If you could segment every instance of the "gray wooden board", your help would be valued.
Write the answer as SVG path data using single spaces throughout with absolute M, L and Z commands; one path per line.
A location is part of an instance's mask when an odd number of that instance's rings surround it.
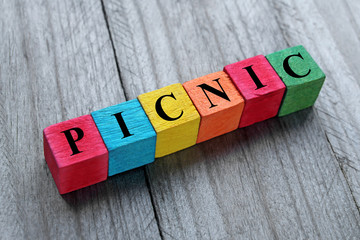
M 360 5 L 358 1 L 212 1 L 168 1 L 96 0 L 79 2 L 75 1 L 1 1 L 0 44 L 0 135 L 0 171 L 1 183 L 0 238 L 7 239 L 29 238 L 34 239 L 54 238 L 67 239 L 81 238 L 122 239 L 191 239 L 198 238 L 213 239 L 266 238 L 354 239 L 360 237 L 359 132 L 360 114 L 358 68 L 359 57 Z M 134 98 L 141 94 L 178 82 L 183 82 L 221 69 L 224 65 L 259 54 L 266 54 L 301 43 L 307 48 L 327 74 L 327 79 L 315 107 L 281 118 L 275 118 L 228 134 L 160 159 L 144 168 L 140 168 L 113 177 L 102 183 L 63 196 L 59 196 L 43 157 L 42 142 L 42 129 L 51 124 L 89 113 L 95 110 Z
M 360 91 L 360 81 L 358 77 L 360 73 L 360 69 L 358 65 L 360 53 L 360 1 L 327 1 L 322 4 L 316 1 L 312 4 L 305 2 L 302 4 L 297 2 L 292 6 L 279 1 L 274 1 L 274 6 L 277 17 L 286 21 L 290 19 L 295 15 L 307 20 L 302 24 L 298 21 L 293 24 L 286 26 L 279 24 L 286 37 L 286 41 L 290 44 L 300 42 L 304 43 L 322 64 L 322 68 L 326 71 L 328 78 L 324 87 L 315 106 L 327 138 L 350 187 L 359 210 L 360 202 L 360 129 L 359 125 L 360 121 L 360 111 L 359 107 L 360 99 L 359 95 Z
M 326 19 L 321 17 L 321 4 L 312 2 L 293 2 L 275 1 L 270 3 L 245 1 L 184 1 L 180 2 L 164 1 L 119 1 L 105 0 L 104 5 L 115 48 L 125 92 L 130 99 L 138 95 L 173 83 L 186 81 L 221 69 L 224 65 L 259 54 L 266 54 L 302 43 L 326 71 L 328 78 L 316 107 L 283 118 L 273 119 L 220 137 L 158 160 L 147 168 L 152 193 L 161 231 L 164 238 L 186 239 L 201 238 L 280 238 L 284 239 L 303 238 L 341 239 L 360 237 L 359 213 L 352 193 L 358 185 L 356 181 L 352 183 L 349 179 L 359 177 L 356 172 L 345 172 L 346 166 L 338 156 L 340 149 L 356 156 L 356 142 L 350 145 L 351 137 L 345 139 L 345 143 L 334 142 L 328 135 L 331 129 L 339 135 L 348 130 L 351 136 L 356 135 L 357 129 L 343 123 L 348 116 L 340 114 L 359 108 L 358 101 L 348 109 L 348 95 L 353 92 L 350 102 L 357 97 L 357 83 L 343 61 L 344 57 L 327 30 Z M 326 117 L 326 113 L 334 114 L 339 123 L 335 125 Z M 350 86 L 331 86 L 339 79 L 345 81 Z M 344 69 L 337 70 L 338 60 Z M 337 144 L 339 151 L 335 150 L 333 143 Z M 332 21 L 338 20 L 332 16 Z
M 52 238 L 73 239 L 81 237 L 85 239 L 142 238 L 155 239 L 160 237 L 144 175 L 144 169 L 138 169 L 93 186 L 64 196 L 59 195 L 43 156 L 42 141 L 42 129 L 49 125 L 89 113 L 94 110 L 125 101 L 119 79 L 109 35 L 102 9 L 102 4 L 98 1 L 37 1 L 25 2 L 1 1 L 0 70 L 1 93 L 0 98 L 1 143 L 0 162 L 1 189 L 0 202 L 1 207 L 0 224 L 0 239 L 48 239 Z

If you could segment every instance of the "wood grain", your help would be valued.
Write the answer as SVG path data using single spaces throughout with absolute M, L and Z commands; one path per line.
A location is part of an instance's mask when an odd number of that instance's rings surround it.
M 245 102 L 244 110 L 239 123 L 239 128 L 249 126 L 255 123 L 263 121 L 276 116 L 278 112 L 286 89 L 285 85 L 263 54 L 237 62 L 224 66 L 224 71 L 228 74 L 236 87 L 244 98 Z
M 205 141 L 232 131 L 238 128 L 240 119 L 244 106 L 244 99 L 236 88 L 227 74 L 222 71 L 212 73 L 183 83 L 183 86 L 195 106 L 201 117 L 198 135 L 197 139 L 197 143 Z
M 104 182 L 60 197 L 44 159 L 42 145 L 42 130 L 49 125 L 86 114 L 94 110 L 125 101 L 121 87 L 108 32 L 102 10 L 100 1 L 34 1 L 30 2 L 18 1 L 1 1 L 0 8 L 4 10 L 0 17 L 0 43 L 0 84 L 1 158 L 0 164 L 1 188 L 0 200 L 1 204 L 0 225 L 2 239 L 73 239 L 82 238 L 86 239 L 141 238 L 160 238 L 142 168 L 130 173 L 111 178 Z
M 163 237 L 179 239 L 206 238 L 256 238 L 260 239 L 277 238 L 287 239 L 296 238 L 354 238 L 359 235 L 359 213 L 346 180 L 333 153 L 325 134 L 322 122 L 315 108 L 302 111 L 281 119 L 272 119 L 248 128 L 242 129 L 158 160 L 147 168 L 151 190 Z M 317 45 L 324 44 L 324 35 L 313 32 L 307 41 L 304 33 L 301 38 L 303 42 L 286 42 L 292 32 L 304 25 L 311 31 L 310 21 L 313 25 L 320 14 L 314 16 L 308 8 L 316 9 L 315 3 L 306 3 L 307 7 L 302 18 L 294 17 L 296 12 L 287 12 L 290 3 L 277 4 L 262 2 L 258 3 L 229 1 L 207 1 L 205 6 L 193 1 L 178 2 L 160 1 L 109 1 L 104 3 L 117 55 L 126 94 L 132 97 L 168 84 L 186 81 L 219 70 L 227 64 L 259 54 L 266 54 L 302 43 L 317 59 L 318 51 L 314 50 L 312 39 L 318 34 Z M 336 66 L 336 59 L 319 59 L 320 65 L 325 61 L 330 61 L 330 66 Z M 297 27 L 290 32 L 286 31 L 292 24 Z M 285 22 L 279 12 L 289 17 Z M 325 24 L 318 28 L 326 29 Z
M 200 121 L 200 116 L 185 90 L 181 84 L 175 84 L 147 93 L 142 94 L 138 96 L 139 101 L 156 132 L 157 137 L 156 142 L 155 158 L 162 157 L 189 147 L 195 145 L 197 139 Z
M 359 70 L 355 63 L 359 61 L 359 28 L 360 18 L 356 11 L 360 8 L 359 1 L 331 1 L 326 4 L 303 2 L 302 4 L 294 1 L 291 5 L 285 1 L 273 2 L 273 6 L 276 19 L 283 19 L 279 24 L 279 29 L 283 34 L 283 38 L 280 42 L 284 45 L 304 44 L 326 74 L 327 79 L 315 105 L 316 110 L 327 139 L 351 190 L 351 194 L 356 202 L 358 210 L 360 210 L 360 150 L 358 146 L 360 142 L 360 112 L 358 107 L 359 100 L 360 82 L 358 78 Z M 309 19 L 301 21 L 293 21 L 291 25 L 284 24 L 295 15 L 302 19 Z M 328 40 L 323 41 L 324 37 Z
M 1 238 L 62 239 L 88 238 L 123 239 L 192 239 L 196 238 L 229 239 L 247 238 L 260 239 L 353 239 L 359 236 L 360 177 L 359 96 L 360 85 L 359 76 L 360 31 L 359 0 L 299 1 L 291 0 L 269 1 L 168 1 L 96 0 L 90 1 L 1 1 L 0 30 L 0 125 L 0 182 L 0 220 Z M 145 175 L 141 168 L 109 178 L 106 182 L 60 197 L 43 158 L 41 130 L 48 125 L 83 115 L 134 98 L 138 95 L 175 83 L 181 83 L 222 69 L 225 65 L 260 54 L 267 54 L 303 43 L 328 77 L 314 107 L 279 119 L 271 119 L 259 124 L 227 134 L 158 160 L 146 167 Z
M 303 46 L 300 45 L 282 50 L 266 55 L 266 57 L 269 62 L 286 86 L 286 92 L 283 98 L 281 106 L 279 110 L 278 116 L 284 116 L 311 106 L 313 106 L 323 85 L 326 76 Z M 286 71 L 285 69 L 286 64 L 288 69 Z
M 44 156 L 50 171 L 58 189 L 60 194 L 64 194 L 73 191 L 98 183 L 107 179 L 108 173 L 109 153 L 91 115 L 85 115 L 58 123 L 45 128 L 43 132 L 44 152 Z
M 109 153 L 109 176 L 110 176 L 142 166 L 154 162 L 155 158 L 156 137 L 156 133 L 137 98 L 129 101 L 102 109 L 91 113 L 94 120 Z M 119 113 L 124 126 L 123 127 L 115 115 Z

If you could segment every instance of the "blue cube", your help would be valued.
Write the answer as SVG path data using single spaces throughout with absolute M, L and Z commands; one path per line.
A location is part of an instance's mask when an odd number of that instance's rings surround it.
M 98 129 L 109 152 L 109 164 L 108 175 L 110 176 L 153 162 L 155 159 L 156 133 L 141 105 L 137 99 L 135 99 L 123 103 L 102 109 L 91 113 L 91 114 Z

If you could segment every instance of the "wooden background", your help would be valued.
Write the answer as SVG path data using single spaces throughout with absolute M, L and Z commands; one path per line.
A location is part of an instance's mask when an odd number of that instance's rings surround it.
M 222 1 L 112 0 L 70 1 L 58 0 L 12 1 L 0 0 L 0 140 L 0 239 L 45 239 L 49 238 L 70 239 L 78 238 L 91 239 L 346 239 L 359 239 L 360 235 L 360 66 L 360 0 L 292 1 L 281 0 L 263 1 Z M 42 145 L 42 130 L 49 125 L 89 113 L 99 109 L 135 98 L 139 95 L 177 82 L 181 83 L 222 69 L 225 65 L 260 54 L 266 54 L 299 44 L 305 46 L 327 75 L 322 91 L 314 107 L 282 118 L 275 118 L 222 136 L 160 159 L 149 165 L 112 177 L 104 182 L 63 196 L 59 195 L 44 159 Z

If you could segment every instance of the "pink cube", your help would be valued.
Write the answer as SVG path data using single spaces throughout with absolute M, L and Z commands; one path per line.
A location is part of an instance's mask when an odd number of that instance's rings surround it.
M 60 194 L 63 194 L 103 181 L 107 179 L 108 165 L 108 151 L 94 122 L 90 115 L 86 115 L 76 118 L 52 125 L 44 129 L 43 133 L 44 141 L 44 156 Z

